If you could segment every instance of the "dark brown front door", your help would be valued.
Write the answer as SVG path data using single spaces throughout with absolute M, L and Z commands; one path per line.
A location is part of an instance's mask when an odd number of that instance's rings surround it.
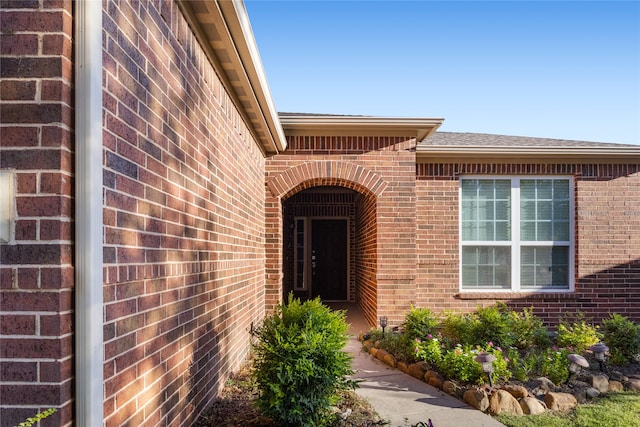
M 312 219 L 312 251 L 311 255 L 312 273 L 312 297 L 320 296 L 323 301 L 347 301 L 347 219 Z

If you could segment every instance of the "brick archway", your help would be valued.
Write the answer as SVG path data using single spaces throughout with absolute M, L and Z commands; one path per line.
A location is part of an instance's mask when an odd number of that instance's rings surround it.
M 370 322 L 375 323 L 377 308 L 377 208 L 378 200 L 389 185 L 384 179 L 374 172 L 362 166 L 352 163 L 336 161 L 316 161 L 302 163 L 281 171 L 267 179 L 266 212 L 266 264 L 267 272 L 265 294 L 265 304 L 268 313 L 282 300 L 284 278 L 283 265 L 283 202 L 302 191 L 310 188 L 323 186 L 348 188 L 358 193 L 358 227 L 356 234 L 359 258 L 354 262 L 359 269 L 356 281 L 357 299 Z
M 356 164 L 337 161 L 314 161 L 300 164 L 269 178 L 266 183 L 272 197 L 280 199 L 285 199 L 301 190 L 319 185 L 337 185 L 352 189 L 364 194 L 370 193 L 376 197 L 380 196 L 387 187 L 388 183 L 374 172 Z

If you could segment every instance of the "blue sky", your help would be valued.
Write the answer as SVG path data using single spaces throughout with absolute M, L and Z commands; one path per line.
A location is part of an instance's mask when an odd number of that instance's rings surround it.
M 640 1 L 494 1 L 303 1 L 244 0 L 277 109 L 284 112 L 347 114 L 401 117 L 445 117 L 442 131 L 487 133 L 635 144 L 640 144 Z

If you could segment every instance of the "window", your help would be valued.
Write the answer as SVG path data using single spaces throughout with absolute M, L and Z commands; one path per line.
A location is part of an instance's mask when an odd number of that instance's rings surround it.
M 572 179 L 565 177 L 510 177 L 488 178 L 462 177 L 460 183 L 461 289 L 466 291 L 481 290 L 570 290 L 573 286 L 573 228 Z

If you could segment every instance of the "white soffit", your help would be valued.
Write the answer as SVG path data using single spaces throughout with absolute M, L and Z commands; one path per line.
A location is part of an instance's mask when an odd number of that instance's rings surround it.
M 244 4 L 241 0 L 182 0 L 178 3 L 185 17 L 237 107 L 267 155 L 276 154 L 286 148 L 286 140 L 275 108 L 266 77 Z
M 539 159 L 543 160 L 568 161 L 584 160 L 609 162 L 614 161 L 624 163 L 640 163 L 640 147 L 620 146 L 613 144 L 609 147 L 569 146 L 509 146 L 437 145 L 419 144 L 416 150 L 418 160 L 423 162 L 433 160 L 453 160 L 472 159 L 477 160 L 508 159 L 532 160 Z
M 280 121 L 287 135 L 330 136 L 404 136 L 414 138 L 419 142 L 434 132 L 443 122 L 443 118 L 380 117 L 370 116 L 335 116 L 331 115 L 281 114 Z

